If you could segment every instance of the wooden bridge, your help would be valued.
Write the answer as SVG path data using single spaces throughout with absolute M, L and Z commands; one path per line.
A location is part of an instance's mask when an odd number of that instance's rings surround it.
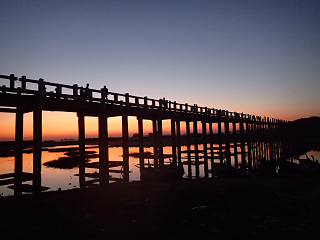
M 18 78 L 12 74 L 10 76 L 0 75 L 0 112 L 12 112 L 16 114 L 15 137 L 15 172 L 5 176 L 0 174 L 0 185 L 15 181 L 9 177 L 19 178 L 30 176 L 22 172 L 23 128 L 23 113 L 33 112 L 33 169 L 34 185 L 41 185 L 42 116 L 42 111 L 53 111 L 76 112 L 78 119 L 79 141 L 79 149 L 81 162 L 79 176 L 85 176 L 85 116 L 98 116 L 99 136 L 99 163 L 94 166 L 99 169 L 100 179 L 100 185 L 109 183 L 109 171 L 112 166 L 119 165 L 123 167 L 123 181 L 129 181 L 129 137 L 128 116 L 136 116 L 138 121 L 140 164 L 142 169 L 145 164 L 143 126 L 143 120 L 151 120 L 153 125 L 153 155 L 155 167 L 164 163 L 163 144 L 164 139 L 162 128 L 163 120 L 169 119 L 171 123 L 171 134 L 170 139 L 172 147 L 171 157 L 174 164 L 188 164 L 188 177 L 192 177 L 191 165 L 195 165 L 195 177 L 199 179 L 199 165 L 204 164 L 204 177 L 210 177 L 215 161 L 226 161 L 229 166 L 233 161 L 235 166 L 245 162 L 253 166 L 258 158 L 270 159 L 279 157 L 281 153 L 280 137 L 278 129 L 285 121 L 224 110 L 178 103 L 162 99 L 154 99 L 111 92 L 105 86 L 99 90 L 80 87 L 76 84 L 72 86 L 48 82 L 42 79 L 37 80 L 29 79 L 24 76 Z M 108 134 L 107 117 L 121 116 L 122 122 L 123 161 L 119 163 L 109 161 L 108 148 L 110 140 Z M 183 123 L 186 127 L 186 134 L 182 135 L 180 130 Z M 187 162 L 182 161 L 181 157 L 183 153 L 187 154 Z M 182 143 L 188 147 L 186 151 L 181 150 Z M 198 130 L 198 122 L 202 122 L 202 127 Z M 193 124 L 193 132 L 190 131 L 190 124 Z M 218 132 L 214 133 L 216 127 Z M 202 157 L 203 161 L 198 161 Z

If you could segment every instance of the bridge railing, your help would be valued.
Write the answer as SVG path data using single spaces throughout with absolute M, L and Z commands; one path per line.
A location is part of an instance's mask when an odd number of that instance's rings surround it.
M 226 119 L 238 119 L 270 123 L 279 123 L 282 121 L 259 116 L 252 116 L 248 114 L 233 112 L 229 112 L 225 110 L 204 107 L 200 107 L 195 104 L 193 105 L 177 103 L 176 101 L 169 101 L 164 98 L 162 99 L 153 99 L 145 97 L 134 96 L 127 93 L 123 94 L 111 92 L 105 87 L 100 90 L 92 89 L 85 87 L 79 86 L 76 84 L 72 86 L 68 85 L 48 82 L 41 79 L 37 80 L 29 79 L 24 76 L 18 78 L 11 74 L 10 76 L 4 75 L 0 75 L 0 79 L 4 80 L 5 84 L 0 83 L 0 93 L 9 93 L 14 94 L 39 96 L 41 98 L 50 98 L 80 101 L 86 101 L 100 103 L 103 105 L 114 105 L 127 107 L 127 109 L 136 108 L 144 109 L 145 111 L 150 110 L 158 110 L 162 112 L 167 112 L 191 114 L 202 116 L 223 118 Z

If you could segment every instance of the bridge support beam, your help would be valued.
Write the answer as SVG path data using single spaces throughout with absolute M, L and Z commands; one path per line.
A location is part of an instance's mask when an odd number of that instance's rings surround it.
M 237 151 L 238 145 L 237 129 L 237 124 L 236 119 L 233 119 L 233 134 L 234 150 L 234 157 L 235 167 L 238 167 L 238 149 Z
M 35 109 L 33 112 L 33 171 L 34 177 L 33 184 L 35 193 L 36 192 L 40 192 L 41 182 L 41 160 L 42 140 L 42 110 L 40 109 Z
M 245 146 L 244 131 L 244 123 L 242 118 L 240 121 L 240 133 L 241 149 L 241 164 L 245 164 L 247 163 L 245 150 Z
M 122 129 L 123 147 L 123 162 L 124 178 L 124 182 L 129 182 L 129 142 L 128 123 L 128 115 L 122 115 Z
M 182 164 L 181 163 L 181 138 L 180 125 L 180 121 L 178 120 L 176 121 L 177 137 L 177 157 L 178 165 Z
M 252 166 L 252 152 L 251 154 L 252 149 L 251 145 L 252 143 L 251 136 L 250 125 L 248 121 L 245 123 L 246 127 L 246 132 L 247 144 L 248 158 L 248 162 L 249 166 Z
M 213 178 L 214 164 L 214 158 L 215 160 L 214 153 L 213 144 L 214 140 L 213 139 L 213 123 L 211 122 L 209 122 L 209 126 L 210 138 L 210 147 L 211 163 L 211 170 L 212 176 Z
M 139 159 L 140 169 L 143 169 L 144 167 L 144 150 L 143 141 L 144 143 L 143 138 L 143 119 L 139 117 L 138 120 L 138 126 L 139 142 Z
M 225 150 L 226 154 L 226 159 L 228 166 L 231 166 L 231 160 L 230 143 L 230 136 L 229 121 L 228 112 L 226 112 L 225 127 L 225 140 L 226 152 Z
M 100 184 L 103 185 L 107 185 L 109 182 L 109 169 L 108 148 L 108 138 L 107 121 L 107 117 L 104 113 L 99 116 L 98 122 L 99 128 L 99 176 Z
M 196 120 L 194 120 L 193 123 L 193 132 L 194 142 L 195 158 L 195 164 L 196 178 L 198 179 L 200 176 L 199 159 L 198 142 L 198 134 L 197 125 L 198 121 Z
M 80 113 L 78 113 L 78 125 L 79 143 L 79 184 L 81 188 L 85 187 L 85 119 L 84 114 Z
M 14 165 L 15 180 L 14 187 L 15 185 L 14 191 L 14 195 L 18 195 L 22 193 L 21 191 L 22 179 L 23 156 L 23 112 L 19 108 L 16 113 L 15 137 L 15 167 Z
M 219 148 L 219 152 L 220 162 L 222 165 L 223 161 L 223 156 L 224 158 L 223 154 L 222 141 L 222 124 L 221 119 L 219 119 L 218 124 L 218 132 Z
M 158 132 L 157 138 L 158 136 L 158 140 L 159 156 L 159 164 L 162 165 L 164 164 L 163 149 L 163 142 L 162 125 L 162 119 L 160 118 L 158 118 L 158 130 L 157 134 Z
M 158 168 L 159 161 L 158 142 L 158 137 L 157 120 L 155 119 L 152 120 L 153 132 L 153 144 L 154 160 L 154 167 L 157 168 Z
M 204 159 L 204 170 L 205 178 L 208 178 L 209 174 L 208 176 L 208 157 L 207 140 L 207 136 L 206 123 L 207 123 L 206 121 L 202 121 L 202 126 L 203 142 Z
M 190 179 L 192 178 L 192 174 L 191 159 L 191 145 L 190 128 L 190 122 L 188 121 L 186 121 L 186 125 L 187 141 L 187 150 L 188 172 L 188 178 Z
M 176 123 L 175 119 L 171 119 L 171 132 L 172 148 L 172 158 L 173 156 L 172 160 L 175 166 L 176 164 L 177 166 L 177 151 L 176 136 L 175 123 Z

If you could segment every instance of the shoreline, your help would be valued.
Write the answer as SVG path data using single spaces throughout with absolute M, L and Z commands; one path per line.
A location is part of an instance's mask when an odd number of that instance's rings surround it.
M 36 195 L 11 196 L 0 198 L 1 224 L 0 223 L 1 234 L 8 239 L 102 239 L 123 239 L 127 237 L 131 239 L 151 238 L 156 239 L 233 239 L 237 238 L 250 239 L 267 239 L 281 237 L 285 239 L 314 239 L 320 236 L 320 230 L 318 226 L 318 220 L 320 212 L 320 184 L 319 177 L 312 177 L 288 175 L 284 176 L 257 178 L 216 178 L 212 179 L 184 180 L 173 182 L 160 182 L 152 183 L 134 182 L 118 184 L 111 184 L 107 187 L 101 187 L 85 189 L 76 189 L 43 193 Z

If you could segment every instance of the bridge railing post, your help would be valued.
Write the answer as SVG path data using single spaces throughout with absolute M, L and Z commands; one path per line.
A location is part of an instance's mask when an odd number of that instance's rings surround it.
M 79 85 L 75 84 L 73 86 L 73 97 L 76 102 L 77 104 L 78 102 L 78 86 Z
M 147 112 L 148 108 L 148 100 L 146 95 L 144 98 L 144 111 Z
M 26 76 L 22 76 L 19 80 L 21 81 L 21 87 L 22 91 L 25 91 L 26 89 Z
M 131 110 L 130 109 L 130 104 L 129 95 L 127 92 L 125 95 L 125 99 L 127 111 Z
M 15 81 L 17 78 L 13 75 L 15 74 L 10 74 L 10 89 L 13 90 L 15 86 Z
M 59 99 L 61 98 L 62 90 L 62 86 L 60 85 L 58 85 L 55 90 L 56 94 L 56 98 Z
M 44 81 L 42 78 L 40 78 L 38 84 L 38 89 L 39 93 L 40 101 L 44 101 L 43 100 L 45 97 L 45 93 L 46 91 Z
M 106 102 L 107 98 L 108 90 L 105 85 L 101 90 L 101 103 L 103 107 L 104 110 L 106 107 Z
M 161 114 L 163 110 L 163 99 L 159 99 L 159 110 Z

